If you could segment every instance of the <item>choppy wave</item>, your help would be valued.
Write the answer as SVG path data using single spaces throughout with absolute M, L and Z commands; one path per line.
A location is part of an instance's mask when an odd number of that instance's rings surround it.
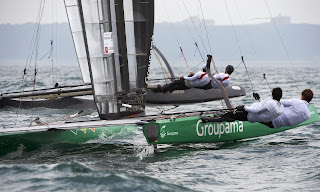
M 206 144 L 160 145 L 157 151 L 147 144 L 141 130 L 135 130 L 124 132 L 120 135 L 102 138 L 98 141 L 81 144 L 62 143 L 42 146 L 32 151 L 24 151 L 24 146 L 18 147 L 16 151 L 7 154 L 0 157 L 0 191 L 7 191 L 315 191 L 319 189 L 320 147 L 320 122 L 280 133 L 255 139 L 233 142 Z M 298 84 L 296 75 L 284 67 L 273 65 L 265 68 L 268 82 L 273 87 L 280 86 L 284 91 L 284 99 L 300 97 L 300 93 L 305 87 L 314 90 L 315 96 L 312 103 L 320 110 L 320 76 L 316 75 L 320 72 L 318 67 L 301 67 L 297 69 L 300 81 Z M 77 112 L 77 109 L 50 109 L 46 108 L 30 109 L 20 109 L 8 107 L 0 110 L 0 127 L 24 126 L 29 125 L 39 115 L 43 121 L 57 121 Z M 232 76 L 232 83 L 244 86 L 247 91 L 247 96 L 232 99 L 233 105 L 253 103 L 251 86 L 244 69 L 239 67 Z M 1 90 L 9 91 L 20 89 L 22 85 L 11 77 L 12 71 L 2 70 L 0 78 L 1 82 Z M 209 102 L 178 107 L 175 111 L 184 111 L 206 109 L 221 108 L 220 102 Z M 254 84 L 261 82 L 263 72 L 256 66 L 248 66 Z M 254 91 L 259 93 L 264 98 L 270 96 L 270 89 L 264 80 L 260 85 L 254 86 Z M 73 73 L 65 73 L 65 83 L 70 81 L 80 85 L 77 74 Z M 150 112 L 162 111 L 163 107 L 156 108 L 153 106 L 146 109 Z M 52 82 L 48 79 L 40 86 L 51 86 Z M 95 118 L 97 114 L 91 113 L 82 118 Z M 176 73 L 183 73 L 182 69 Z

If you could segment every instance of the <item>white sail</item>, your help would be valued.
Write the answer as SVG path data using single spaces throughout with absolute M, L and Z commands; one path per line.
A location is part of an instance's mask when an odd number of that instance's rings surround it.
M 92 84 L 95 102 L 101 119 L 115 118 L 123 115 L 133 113 L 143 112 L 146 88 L 146 78 L 148 73 L 151 39 L 153 33 L 154 17 L 154 4 L 153 0 L 71 0 L 65 0 L 66 9 L 69 19 L 71 29 L 83 78 L 87 84 L 89 79 Z M 128 108 L 122 106 L 127 106 L 128 102 L 137 107 Z M 86 71 L 90 71 L 90 80 L 86 72 Z
M 69 21 L 70 27 L 72 34 L 73 40 L 77 55 L 80 68 L 82 76 L 84 83 L 88 84 L 91 83 L 89 70 L 88 65 L 85 46 L 84 42 L 83 31 L 81 24 L 79 11 L 78 8 L 78 4 L 76 0 L 66 0 L 65 2 L 67 14 Z

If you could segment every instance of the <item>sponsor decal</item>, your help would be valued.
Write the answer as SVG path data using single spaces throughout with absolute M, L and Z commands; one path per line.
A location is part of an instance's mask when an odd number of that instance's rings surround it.
M 109 54 L 114 53 L 114 49 L 113 36 L 112 32 L 105 32 L 103 38 L 104 36 L 104 46 L 105 54 Z
M 222 135 L 226 134 L 230 134 L 234 133 L 243 132 L 243 122 L 241 121 L 229 122 L 213 123 L 209 123 L 203 124 L 201 120 L 200 119 L 197 123 L 196 128 L 197 135 L 201 137 L 204 136 L 209 136 L 218 135 L 219 139 Z
M 186 92 L 183 90 L 175 90 L 170 94 L 184 94 Z
M 74 130 L 70 129 L 70 130 L 73 134 L 77 135 L 77 130 Z
M 166 135 L 165 130 L 164 130 L 166 126 L 165 124 L 163 127 L 162 125 L 162 128 L 160 130 L 160 134 L 161 138 L 164 138 Z
M 242 89 L 238 86 L 232 86 L 232 89 L 239 90 L 240 90 Z
M 85 133 L 87 132 L 87 129 L 85 128 L 81 128 L 83 129 L 73 129 L 75 130 L 70 129 L 70 130 L 73 134 L 77 135 L 78 131 L 79 130 L 80 130 Z M 93 132 L 95 132 L 95 128 L 88 128 Z
M 180 133 L 176 132 L 165 131 L 166 125 L 165 125 L 161 127 L 160 132 L 160 137 L 163 138 L 166 136 L 174 136 L 179 134 Z
M 85 134 L 87 130 L 86 129 L 86 128 L 83 128 L 79 130 L 83 131 Z

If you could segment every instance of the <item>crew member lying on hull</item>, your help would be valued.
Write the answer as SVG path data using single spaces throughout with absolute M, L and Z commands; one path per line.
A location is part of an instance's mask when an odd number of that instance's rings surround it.
M 205 122 L 219 122 L 226 121 L 231 122 L 237 120 L 244 121 L 248 121 L 252 123 L 257 122 L 262 122 L 266 123 L 271 121 L 280 116 L 282 113 L 284 109 L 283 105 L 279 102 L 282 97 L 282 92 L 281 88 L 274 88 L 272 91 L 272 99 L 270 98 L 264 100 L 260 99 L 259 95 L 256 93 L 253 94 L 254 98 L 259 101 L 254 103 L 250 106 L 245 106 L 243 105 L 236 107 L 236 111 L 227 113 L 222 115 L 223 116 L 211 117 L 207 117 L 205 116 L 201 117 L 202 121 Z
M 219 81 L 220 81 L 223 86 L 226 87 L 230 84 L 231 80 L 230 82 L 230 76 L 233 72 L 234 71 L 234 67 L 232 65 L 228 65 L 225 70 L 225 73 L 214 74 L 216 75 L 212 76 Z M 210 81 L 211 85 L 211 87 L 215 89 L 219 88 L 217 84 L 214 81 Z
M 190 72 L 189 76 L 181 76 L 179 80 L 176 80 L 169 84 L 167 84 L 162 87 L 158 84 L 158 88 L 152 90 L 155 92 L 161 92 L 165 93 L 169 90 L 171 94 L 174 90 L 184 90 L 192 88 L 209 89 L 214 88 L 218 88 L 218 85 L 213 81 L 211 81 L 211 78 L 207 75 L 206 70 L 206 65 L 203 65 L 202 70 L 203 71 L 199 71 L 195 74 L 191 72 Z M 234 70 L 233 66 L 229 65 L 226 68 L 225 73 L 221 73 L 214 75 L 214 79 L 215 78 L 221 82 L 224 87 L 227 87 L 230 83 L 230 76 Z
M 270 127 L 271 128 L 277 128 L 289 126 L 294 126 L 308 120 L 311 116 L 309 108 L 309 104 L 313 97 L 313 93 L 311 89 L 306 89 L 302 92 L 301 96 L 301 100 L 297 99 L 283 100 L 280 102 L 282 103 L 284 107 L 284 111 L 283 112 L 280 116 L 275 119 L 271 121 L 266 123 L 261 123 Z

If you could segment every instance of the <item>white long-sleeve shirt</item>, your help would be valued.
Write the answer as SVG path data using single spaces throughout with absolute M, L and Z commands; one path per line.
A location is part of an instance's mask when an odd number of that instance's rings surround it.
M 184 77 L 184 79 L 189 81 L 193 88 L 194 87 L 200 87 L 204 86 L 210 82 L 210 78 L 209 77 L 205 72 L 199 71 L 191 77 Z
M 223 86 L 226 87 L 230 84 L 230 78 L 229 74 L 225 73 L 218 73 L 220 74 L 215 74 L 213 77 L 219 81 L 220 81 Z M 211 81 L 211 86 L 215 89 L 219 88 L 217 84 L 213 81 Z
M 297 125 L 303 122 L 308 120 L 310 117 L 309 103 L 308 102 L 304 100 L 294 99 L 289 99 L 291 100 L 285 100 L 280 102 L 284 105 L 284 110 L 282 114 L 278 117 L 272 121 L 274 128 L 278 128 L 288 126 L 292 126 Z
M 246 106 L 245 105 L 244 110 L 248 112 L 248 113 L 247 117 L 249 122 L 253 123 L 254 122 L 269 122 L 280 116 L 284 109 L 283 105 L 279 102 L 273 99 L 269 98 L 268 99 L 262 100 L 253 104 L 250 106 Z

